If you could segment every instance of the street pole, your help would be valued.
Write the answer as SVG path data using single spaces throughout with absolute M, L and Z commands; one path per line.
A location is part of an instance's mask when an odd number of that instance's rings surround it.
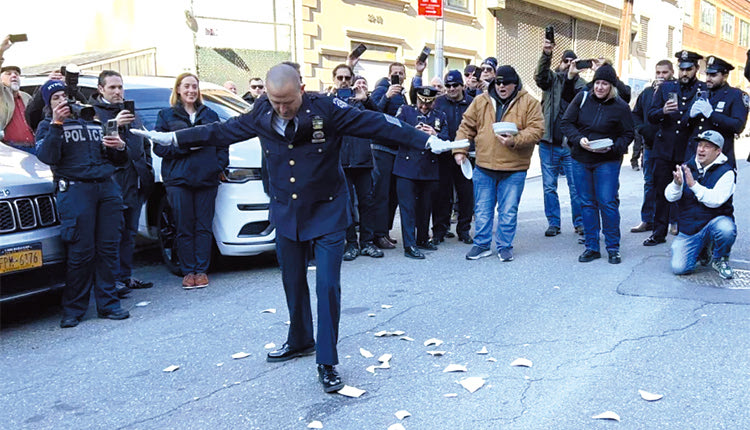
M 436 19 L 435 56 L 435 60 L 436 64 L 434 69 L 435 71 L 435 75 L 442 79 L 443 75 L 444 67 L 444 50 L 443 46 L 444 42 L 444 20 L 442 17 Z M 431 79 L 429 76 L 427 82 Z
M 623 0 L 623 4 L 621 18 L 619 34 L 619 52 L 617 64 L 617 71 L 620 76 L 620 79 L 626 82 L 629 71 L 631 33 L 630 33 L 632 13 L 633 3 L 634 0 Z

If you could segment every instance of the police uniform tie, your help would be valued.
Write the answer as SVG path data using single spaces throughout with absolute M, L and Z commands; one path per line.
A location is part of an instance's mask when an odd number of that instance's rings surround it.
M 294 137 L 295 133 L 295 126 L 294 121 L 293 119 L 288 121 L 286 126 L 285 128 L 284 135 L 287 140 L 292 141 Z

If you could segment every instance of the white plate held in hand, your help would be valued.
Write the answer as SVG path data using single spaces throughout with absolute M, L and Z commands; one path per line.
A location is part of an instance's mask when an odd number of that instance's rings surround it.
M 473 170 L 470 162 L 468 159 L 464 159 L 464 161 L 461 165 L 461 170 L 466 179 L 471 180 L 473 176 Z

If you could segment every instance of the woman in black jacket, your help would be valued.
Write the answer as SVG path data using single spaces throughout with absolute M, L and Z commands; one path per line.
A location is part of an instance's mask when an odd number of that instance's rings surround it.
M 178 256 L 183 276 L 183 288 L 188 289 L 207 287 L 208 283 L 207 271 L 210 260 L 212 233 L 212 223 L 220 175 L 228 164 L 228 149 L 211 146 L 203 146 L 184 149 L 174 146 L 154 145 L 154 153 L 162 157 L 162 179 L 167 191 L 167 196 L 177 224 L 177 242 Z M 171 108 L 166 108 L 159 112 L 155 129 L 164 133 L 220 121 L 217 113 L 204 105 L 200 93 L 198 77 L 191 73 L 184 73 L 178 76 L 170 100 Z
M 598 68 L 594 76 L 593 90 L 579 92 L 569 105 L 561 122 L 561 130 L 568 140 L 573 160 L 574 181 L 580 194 L 584 227 L 586 249 L 579 257 L 579 262 L 588 262 L 601 257 L 599 245 L 600 217 L 602 230 L 604 234 L 609 263 L 618 265 L 621 261 L 620 249 L 619 176 L 622 159 L 634 137 L 634 126 L 629 106 L 617 94 L 616 86 L 618 79 L 613 68 L 607 64 Z M 610 138 L 614 144 L 597 150 L 589 145 L 589 141 Z

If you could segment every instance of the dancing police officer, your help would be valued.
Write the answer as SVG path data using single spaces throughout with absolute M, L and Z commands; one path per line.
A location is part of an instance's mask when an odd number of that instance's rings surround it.
M 437 246 L 429 237 L 429 225 L 431 209 L 439 178 L 438 156 L 427 149 L 400 146 L 394 164 L 393 174 L 397 177 L 397 193 L 400 210 L 402 237 L 405 257 L 416 259 L 425 259 L 424 254 L 419 250 L 437 250 Z M 409 105 L 402 105 L 395 117 L 423 131 L 441 139 L 448 139 L 447 122 L 445 112 L 434 110 L 434 103 L 439 91 L 433 87 L 421 87 L 416 90 L 417 97 L 416 108 Z
M 283 283 L 290 315 L 290 325 L 286 343 L 279 349 L 268 353 L 267 361 L 278 362 L 316 353 L 318 375 L 325 392 L 335 392 L 345 385 L 334 366 L 338 363 L 337 344 L 340 313 L 340 272 L 345 241 L 345 231 L 351 222 L 346 181 L 340 162 L 341 137 L 345 135 L 378 138 L 415 148 L 429 148 L 434 152 L 443 152 L 456 145 L 425 134 L 388 115 L 353 108 L 340 99 L 304 93 L 297 70 L 282 63 L 270 69 L 266 80 L 267 98 L 257 100 L 253 111 L 224 122 L 168 133 L 142 132 L 156 143 L 189 147 L 202 144 L 224 146 L 258 136 L 268 163 L 272 218 L 277 232 L 277 250 L 280 255 Z M 317 344 L 314 339 L 306 265 L 311 244 L 317 261 L 316 284 L 318 311 Z
M 61 237 L 66 246 L 67 261 L 66 282 L 62 297 L 63 316 L 60 326 L 64 328 L 75 327 L 87 312 L 92 286 L 99 317 L 117 320 L 128 318 L 130 313 L 122 309 L 115 288 L 114 272 L 117 267 L 119 232 L 122 214 L 122 199 L 119 188 L 113 178 L 116 166 L 124 165 L 129 160 L 125 142 L 119 137 L 116 127 L 111 134 L 104 134 L 101 124 L 93 119 L 93 109 L 81 111 L 78 105 L 80 114 L 73 117 L 65 95 L 65 84 L 60 81 L 47 81 L 42 87 L 42 97 L 51 114 L 40 123 L 36 133 L 38 157 L 41 161 L 51 166 L 57 185 L 56 197 L 61 227 Z
M 728 163 L 732 168 L 736 167 L 734 148 L 735 134 L 739 134 L 744 130 L 747 119 L 750 99 L 746 93 L 739 89 L 731 87 L 728 83 L 729 73 L 735 67 L 722 59 L 715 56 L 709 56 L 706 60 L 706 85 L 709 93 L 704 93 L 692 106 L 689 113 L 691 118 L 700 118 L 700 122 L 692 132 L 695 137 L 706 129 L 717 130 L 722 136 L 724 141 L 722 151 L 728 158 Z M 686 162 L 695 158 L 698 140 L 696 137 L 690 141 L 689 149 L 686 154 Z

